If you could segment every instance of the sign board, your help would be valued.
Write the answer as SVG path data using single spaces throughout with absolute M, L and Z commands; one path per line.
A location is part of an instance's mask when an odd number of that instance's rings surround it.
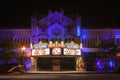
M 61 48 L 52 48 L 52 55 L 61 55 Z
M 47 48 L 45 49 L 33 49 L 32 52 L 32 56 L 36 56 L 43 55 L 49 55 L 50 53 L 49 49 Z
M 81 50 L 79 49 L 72 49 L 64 48 L 64 55 L 81 55 Z

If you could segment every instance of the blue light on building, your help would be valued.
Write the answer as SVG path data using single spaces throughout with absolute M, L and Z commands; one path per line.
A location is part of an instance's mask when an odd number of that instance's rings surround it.
M 104 67 L 102 59 L 97 58 L 96 61 L 97 71 L 101 71 Z
M 11 59 L 11 61 L 10 59 L 8 63 L 15 63 L 13 64 L 18 63 L 18 60 L 15 59 Z
M 113 59 L 109 59 L 108 62 L 108 66 L 112 68 L 115 66 L 115 61 Z
M 77 36 L 81 36 L 80 26 L 77 26 Z
M 31 68 L 31 59 L 29 58 L 28 57 L 25 61 L 25 65 L 27 69 Z

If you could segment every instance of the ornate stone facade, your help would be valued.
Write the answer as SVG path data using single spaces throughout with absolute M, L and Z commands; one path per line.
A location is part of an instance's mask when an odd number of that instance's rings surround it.
M 74 41 L 80 43 L 81 41 L 83 48 L 83 52 L 87 52 L 91 51 L 93 52 L 97 50 L 99 50 L 95 48 L 99 48 L 99 44 L 103 43 L 104 42 L 108 42 L 108 44 L 113 43 L 113 41 L 115 44 L 120 43 L 120 29 L 88 29 L 84 29 L 84 25 L 81 30 L 81 18 L 80 16 L 76 16 L 75 20 L 74 20 L 70 18 L 65 16 L 63 10 L 59 11 L 57 11 L 53 12 L 49 10 L 47 16 L 40 19 L 35 15 L 31 17 L 31 28 L 27 29 L 0 29 L 0 40 L 4 40 L 10 37 L 12 37 L 14 41 L 16 41 L 22 43 L 28 47 L 28 48 L 30 47 L 30 43 L 38 43 L 40 41 L 48 42 L 51 41 L 55 42 L 56 41 L 65 41 L 63 42 Z M 114 38 L 114 42 L 113 39 L 113 37 Z
M 63 10 L 59 11 L 55 11 L 53 12 L 49 10 L 47 16 L 40 19 L 35 15 L 31 17 L 31 27 L 28 29 L 0 29 L 0 39 L 1 41 L 6 39 L 8 38 L 12 38 L 14 41 L 19 42 L 26 46 L 27 48 L 26 52 L 27 52 L 31 53 L 30 44 L 35 44 L 41 41 L 45 43 L 49 43 L 51 40 L 54 44 L 57 40 L 59 42 L 64 41 L 62 42 L 67 43 L 73 41 L 78 44 L 81 44 L 82 46 L 82 56 L 84 56 L 83 52 L 84 53 L 95 52 L 100 52 L 104 49 L 101 49 L 100 44 L 103 43 L 112 44 L 110 43 L 119 44 L 120 42 L 120 29 L 84 29 L 84 25 L 81 29 L 81 18 L 80 16 L 76 16 L 75 20 L 68 17 L 64 15 L 64 11 Z M 48 58 L 48 60 L 52 60 L 51 63 L 53 64 L 53 70 L 59 70 L 58 67 L 56 69 L 56 64 L 58 64 L 60 68 L 61 64 L 60 66 L 61 63 L 65 65 L 64 63 L 64 60 L 69 60 L 69 57 L 71 56 L 64 56 L 62 55 L 63 58 L 60 57 L 62 56 L 57 56 L 58 59 L 57 60 L 56 57 L 50 56 L 50 58 L 47 57 L 47 58 L 44 56 L 46 59 Z M 39 60 L 43 60 L 44 61 L 42 57 L 41 56 L 38 60 L 38 57 L 31 57 L 31 62 L 32 68 L 29 70 L 37 70 L 39 63 L 38 65 Z M 76 59 L 75 60 L 73 63 L 73 64 L 76 63 L 75 65 L 75 69 L 79 71 L 80 70 L 84 70 L 86 69 L 81 69 L 81 66 L 80 69 L 77 67 L 82 60 L 81 59 L 83 58 L 76 56 L 72 56 L 71 59 L 72 60 Z M 54 58 L 55 58 L 54 60 L 51 59 Z M 84 64 L 81 65 L 84 66 Z M 65 67 L 67 66 L 63 66 Z

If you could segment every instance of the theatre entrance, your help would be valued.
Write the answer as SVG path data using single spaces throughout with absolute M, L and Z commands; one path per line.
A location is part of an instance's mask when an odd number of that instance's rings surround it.
M 42 71 L 69 71 L 73 70 L 74 72 L 76 65 L 75 57 L 38 57 L 37 60 L 37 70 Z

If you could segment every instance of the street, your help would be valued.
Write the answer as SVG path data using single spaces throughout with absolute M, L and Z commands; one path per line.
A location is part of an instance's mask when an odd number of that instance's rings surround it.
M 0 80 L 120 80 L 120 74 L 93 74 L 95 73 L 89 74 L 84 74 L 80 73 L 82 74 L 26 74 L 12 75 L 11 74 L 5 75 L 0 75 Z

